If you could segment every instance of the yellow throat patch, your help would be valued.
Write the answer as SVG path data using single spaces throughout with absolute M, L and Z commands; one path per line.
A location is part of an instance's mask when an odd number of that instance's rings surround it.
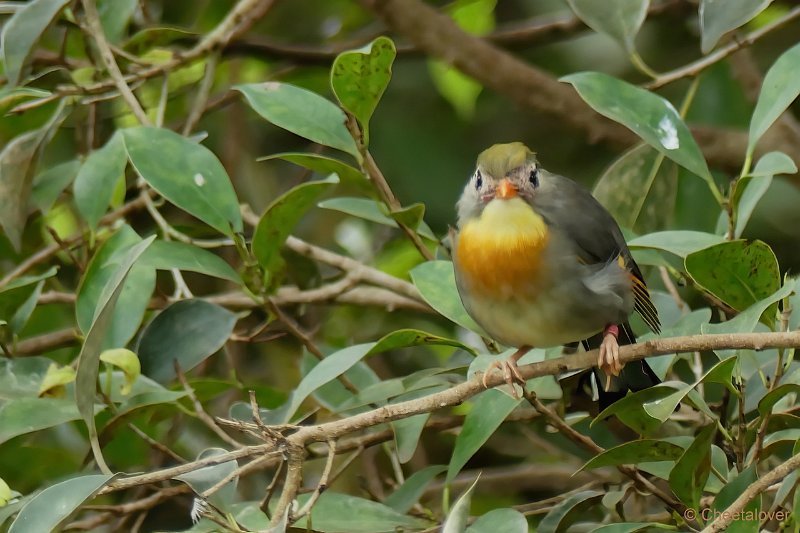
M 499 296 L 505 292 L 528 286 L 542 274 L 542 253 L 548 241 L 547 227 L 543 219 L 523 200 L 517 197 L 507 200 L 496 199 L 489 202 L 479 217 L 466 223 L 459 234 L 456 252 L 457 266 L 471 287 L 485 294 Z

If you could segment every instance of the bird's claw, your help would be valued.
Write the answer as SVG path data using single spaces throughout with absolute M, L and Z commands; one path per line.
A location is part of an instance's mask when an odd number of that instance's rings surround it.
M 488 381 L 493 371 L 497 369 L 502 371 L 505 383 L 511 388 L 512 394 L 515 399 L 519 399 L 519 395 L 514 385 L 518 384 L 524 389 L 526 381 L 522 376 L 515 360 L 511 358 L 500 361 L 492 361 L 484 373 L 482 380 L 483 386 L 488 389 L 489 385 Z
M 609 390 L 612 376 L 619 376 L 624 366 L 620 361 L 619 354 L 619 344 L 617 338 L 617 334 L 609 328 L 607 328 L 598 351 L 598 358 L 597 365 L 607 376 L 605 387 L 605 391 Z

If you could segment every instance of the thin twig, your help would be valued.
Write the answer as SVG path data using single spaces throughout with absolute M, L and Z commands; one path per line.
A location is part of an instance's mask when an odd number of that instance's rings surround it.
M 182 128 L 182 135 L 188 136 L 192 131 L 201 118 L 206 107 L 211 89 L 213 85 L 217 65 L 219 57 L 219 53 L 214 53 L 209 55 L 206 61 L 204 76 L 198 88 L 188 116 Z
M 318 483 L 314 491 L 305 504 L 297 513 L 292 515 L 292 521 L 295 521 L 303 517 L 309 513 L 323 491 L 324 492 L 328 486 L 328 481 L 332 468 L 336 451 L 336 443 L 333 439 L 328 442 L 328 454 L 325 466 Z

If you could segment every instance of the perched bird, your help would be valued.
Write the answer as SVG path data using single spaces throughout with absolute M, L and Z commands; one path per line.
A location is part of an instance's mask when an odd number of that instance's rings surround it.
M 652 330 L 658 332 L 661 325 L 642 276 L 613 217 L 589 192 L 570 179 L 548 172 L 540 167 L 534 153 L 520 142 L 493 145 L 479 155 L 476 169 L 458 201 L 458 230 L 453 235 L 453 261 L 459 294 L 468 313 L 493 339 L 518 350 L 503 363 L 494 362 L 484 375 L 484 384 L 494 368 L 501 368 L 507 384 L 524 383 L 517 366 L 518 360 L 533 347 L 550 347 L 582 340 L 587 348 L 599 347 L 596 375 L 601 409 L 621 397 L 629 390 L 641 390 L 660 382 L 644 360 L 624 366 L 619 362 L 619 345 L 636 342 L 627 318 L 636 310 Z

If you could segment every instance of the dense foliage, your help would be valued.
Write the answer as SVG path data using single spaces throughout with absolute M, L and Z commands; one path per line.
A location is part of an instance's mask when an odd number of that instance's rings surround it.
M 795 101 L 800 93 L 800 7 L 767 0 L 552 0 L 545 2 L 462 0 L 435 6 L 416 0 L 241 0 L 231 2 L 136 0 L 34 0 L 0 3 L 3 84 L 0 88 L 0 413 L 0 530 L 287 531 L 597 531 L 627 533 L 654 528 L 720 531 L 797 530 L 800 417 L 795 404 L 800 382 L 796 272 L 800 133 Z M 479 374 L 505 350 L 486 338 L 460 305 L 447 248 L 455 201 L 480 148 L 514 139 L 536 148 L 544 167 L 593 185 L 593 193 L 616 216 L 647 279 L 665 331 L 622 353 L 624 358 L 645 357 L 665 383 L 625 397 L 600 414 L 575 377 L 594 363 L 595 355 L 537 348 L 522 360 L 528 390 L 521 399 L 502 386 L 484 391 Z

